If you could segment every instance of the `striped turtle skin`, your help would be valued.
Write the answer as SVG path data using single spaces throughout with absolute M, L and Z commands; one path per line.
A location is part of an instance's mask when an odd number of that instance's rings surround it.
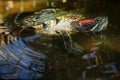
M 78 25 L 74 27 L 76 27 L 76 28 L 85 32 L 98 32 L 106 29 L 108 24 L 108 17 L 104 16 L 102 17 L 96 17 L 93 19 L 87 19 L 79 21 Z

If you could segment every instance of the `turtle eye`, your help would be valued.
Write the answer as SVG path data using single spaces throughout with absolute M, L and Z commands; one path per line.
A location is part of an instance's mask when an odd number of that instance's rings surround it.
M 43 28 L 47 28 L 48 27 L 47 24 L 43 23 L 42 24 Z
M 96 19 L 98 22 L 102 21 L 102 18 L 98 18 Z

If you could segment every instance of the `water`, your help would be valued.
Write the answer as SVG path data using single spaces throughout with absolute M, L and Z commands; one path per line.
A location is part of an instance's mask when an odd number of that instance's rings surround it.
M 114 1 L 105 2 L 99 1 L 94 2 L 86 1 L 82 1 L 77 0 L 77 4 L 75 0 L 73 5 L 72 6 L 71 2 L 62 3 L 60 0 L 60 4 L 56 5 L 53 4 L 55 3 L 50 3 L 46 1 L 21 1 L 8 2 L 6 4 L 5 1 L 0 1 L 0 7 L 2 7 L 2 10 L 0 12 L 0 16 L 2 17 L 7 15 L 11 15 L 9 19 L 6 23 L 9 24 L 8 30 L 2 31 L 4 30 L 2 24 L 0 27 L 0 43 L 1 41 L 0 50 L 0 77 L 4 79 L 31 79 L 52 80 L 119 80 L 120 76 L 120 61 L 119 56 L 120 58 L 120 52 L 119 48 L 120 46 L 119 41 L 120 43 L 119 29 L 120 31 L 119 25 L 120 27 L 119 20 L 119 15 L 120 11 L 118 5 L 119 7 L 120 2 L 118 1 L 114 2 Z M 107 30 L 97 33 L 87 33 L 81 32 L 74 34 L 70 35 L 72 39 L 73 42 L 77 44 L 78 48 L 83 47 L 84 49 L 83 53 L 74 51 L 73 47 L 67 50 L 66 49 L 64 43 L 63 37 L 59 36 L 50 36 L 37 34 L 32 30 L 24 30 L 20 33 L 20 37 L 15 35 L 18 34 L 21 29 L 18 28 L 16 29 L 17 26 L 13 26 L 13 22 L 12 21 L 14 17 L 13 15 L 16 13 L 20 12 L 35 11 L 41 10 L 43 8 L 51 7 L 55 7 L 57 6 L 61 8 L 65 8 L 69 9 L 70 8 L 74 9 L 78 3 L 83 5 L 82 6 L 78 6 L 76 7 L 82 9 L 82 10 L 84 14 L 87 18 L 92 18 L 98 16 L 107 16 L 109 19 L 109 24 Z M 2 23 L 4 19 L 0 18 L 0 23 Z M 100 5 L 96 7 L 91 6 L 93 5 L 95 6 L 99 3 L 100 3 Z M 12 7 L 13 5 L 11 4 L 18 5 L 18 7 Z M 69 37 L 65 37 L 68 41 L 69 41 Z M 37 38 L 33 40 L 34 36 L 35 37 Z

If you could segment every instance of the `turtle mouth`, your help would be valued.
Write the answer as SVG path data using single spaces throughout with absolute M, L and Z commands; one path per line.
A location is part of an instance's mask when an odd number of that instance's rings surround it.
M 107 27 L 108 22 L 108 18 L 104 16 L 105 17 L 97 17 L 93 19 L 88 19 L 82 20 L 78 22 L 78 26 L 74 26 L 79 30 L 80 30 L 88 32 L 92 31 L 93 32 L 98 32 L 106 29 Z

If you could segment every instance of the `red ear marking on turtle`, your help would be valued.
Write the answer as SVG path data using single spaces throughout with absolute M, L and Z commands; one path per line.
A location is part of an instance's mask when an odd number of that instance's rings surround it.
M 87 19 L 89 20 L 84 20 L 79 22 L 79 24 L 82 24 L 83 25 L 88 23 L 95 22 L 95 20 L 91 19 Z

